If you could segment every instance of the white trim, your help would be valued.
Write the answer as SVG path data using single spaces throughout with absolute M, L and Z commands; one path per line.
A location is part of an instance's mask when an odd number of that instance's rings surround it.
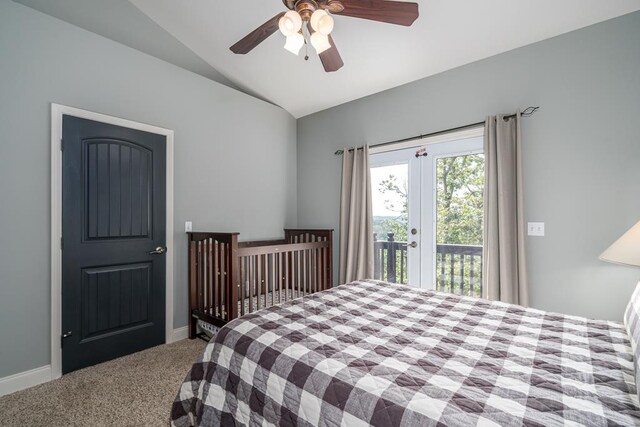
M 51 374 L 51 365 L 44 366 L 2 378 L 0 378 L 0 396 L 3 396 L 12 393 L 40 384 L 50 381 L 52 379 Z
M 370 154 L 374 154 L 411 148 L 415 148 L 437 143 L 446 142 L 454 140 L 458 140 L 483 136 L 484 134 L 484 123 L 471 128 L 457 131 L 448 132 L 433 136 L 400 143 L 370 148 Z
M 54 378 L 51 364 L 37 368 L 11 375 L 0 379 L 0 397 L 9 394 L 51 381 L 59 377 Z M 171 331 L 171 339 L 166 343 L 173 343 L 188 338 L 188 326 L 177 328 Z
M 176 342 L 188 338 L 188 326 L 184 326 L 184 327 L 174 329 L 172 333 L 172 337 L 171 342 Z
M 174 258 L 173 201 L 174 165 L 174 131 L 163 128 L 75 108 L 52 103 L 51 108 L 51 366 L 51 379 L 61 378 L 62 372 L 61 361 L 62 353 L 60 345 L 62 311 L 61 306 L 61 270 L 62 256 L 60 246 L 60 241 L 62 233 L 62 157 L 60 147 L 62 136 L 62 123 L 63 115 L 67 115 L 115 125 L 166 136 L 166 244 L 167 248 L 166 271 L 166 320 L 165 343 L 173 342 Z

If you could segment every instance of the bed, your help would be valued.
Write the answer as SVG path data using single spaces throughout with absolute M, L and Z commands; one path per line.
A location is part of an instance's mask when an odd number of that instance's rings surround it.
M 378 281 L 366 281 L 347 284 L 263 309 L 231 321 L 221 329 L 189 372 L 172 406 L 171 421 L 173 426 L 212 425 L 350 426 L 471 426 L 640 425 L 640 410 L 636 393 L 633 349 L 623 324 L 545 312 L 497 302 L 430 291 Z

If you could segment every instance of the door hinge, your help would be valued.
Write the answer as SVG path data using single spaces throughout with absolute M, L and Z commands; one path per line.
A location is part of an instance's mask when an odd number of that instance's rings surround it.
M 61 236 L 60 241 L 60 250 L 63 250 L 64 245 L 63 243 L 63 239 Z
M 64 141 L 62 138 L 60 141 L 60 150 L 63 151 L 64 145 Z

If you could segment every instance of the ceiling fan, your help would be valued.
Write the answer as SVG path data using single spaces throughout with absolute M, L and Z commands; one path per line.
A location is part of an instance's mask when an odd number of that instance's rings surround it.
M 253 31 L 231 47 L 231 51 L 237 54 L 247 54 L 279 29 L 288 38 L 284 48 L 297 55 L 302 47 L 307 42 L 307 38 L 318 53 L 324 68 L 328 72 L 338 71 L 344 64 L 331 36 L 334 25 L 332 14 L 358 18 L 405 26 L 411 26 L 419 15 L 417 3 L 387 0 L 283 0 L 284 5 L 290 10 L 278 14 Z

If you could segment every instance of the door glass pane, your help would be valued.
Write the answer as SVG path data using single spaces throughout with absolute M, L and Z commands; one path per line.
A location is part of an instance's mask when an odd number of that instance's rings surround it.
M 407 240 L 408 218 L 408 163 L 394 165 L 377 167 L 371 167 L 374 240 L 375 279 L 407 284 Z
M 435 258 L 436 280 L 436 290 L 462 295 L 481 297 L 481 287 L 483 228 L 484 154 L 474 154 L 436 158 L 436 249 Z

